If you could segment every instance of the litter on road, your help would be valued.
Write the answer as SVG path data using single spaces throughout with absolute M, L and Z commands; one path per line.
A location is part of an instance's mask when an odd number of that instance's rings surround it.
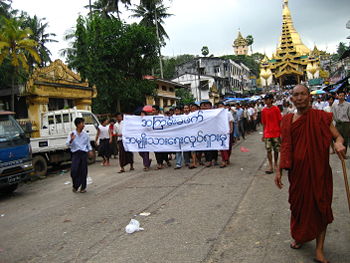
M 250 150 L 249 149 L 242 146 L 240 148 L 241 153 L 242 152 L 250 152 Z
M 88 185 L 93 183 L 93 181 L 91 177 L 88 177 L 87 179 L 87 183 Z
M 131 219 L 129 223 L 125 228 L 126 233 L 131 234 L 135 232 L 142 231 L 145 229 L 143 228 L 141 228 L 140 225 L 139 221 L 135 220 L 136 219 Z
M 138 215 L 143 216 L 145 216 L 146 217 L 150 215 L 152 213 L 148 212 L 143 212 Z

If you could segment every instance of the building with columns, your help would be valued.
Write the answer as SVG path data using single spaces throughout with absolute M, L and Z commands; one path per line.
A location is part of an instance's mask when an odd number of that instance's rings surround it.
M 90 87 L 88 82 L 83 81 L 80 76 L 71 70 L 60 60 L 56 60 L 49 65 L 50 66 L 35 69 L 24 87 L 19 90 L 19 94 L 17 94 L 17 104 L 15 108 L 21 113 L 16 115 L 18 116 L 20 122 L 31 122 L 33 131 L 32 136 L 34 137 L 39 136 L 39 132 L 41 125 L 41 114 L 49 111 L 75 107 L 78 109 L 91 111 L 92 99 L 96 97 L 97 92 L 95 87 Z M 18 105 L 19 101 L 23 102 Z

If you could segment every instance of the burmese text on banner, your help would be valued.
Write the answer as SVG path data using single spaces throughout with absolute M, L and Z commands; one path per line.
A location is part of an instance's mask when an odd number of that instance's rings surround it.
M 193 151 L 220 150 L 227 150 L 229 147 L 229 128 L 228 111 L 225 109 L 214 109 L 210 110 L 201 110 L 185 115 L 174 115 L 170 117 L 161 115 L 151 116 L 139 116 L 125 115 L 122 133 L 123 137 L 123 143 L 126 151 L 137 152 L 170 152 Z

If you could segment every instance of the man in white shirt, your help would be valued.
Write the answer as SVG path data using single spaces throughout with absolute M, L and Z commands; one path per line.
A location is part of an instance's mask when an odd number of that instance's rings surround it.
M 84 130 L 83 132 L 84 126 L 84 122 L 85 122 L 83 118 L 77 118 L 73 121 L 77 129 L 67 136 L 66 144 L 70 149 L 72 153 L 71 174 L 73 185 L 72 192 L 76 193 L 80 187 L 80 193 L 85 193 L 87 184 L 88 162 L 88 155 L 92 157 L 93 156 L 92 147 L 90 143 L 90 138 L 88 134 Z
M 122 141 L 122 132 L 123 120 L 123 116 L 121 113 L 117 113 L 116 116 L 116 120 L 117 120 L 114 126 L 114 132 L 117 136 L 117 143 L 119 155 L 119 157 L 120 171 L 117 173 L 121 173 L 125 172 L 125 171 L 124 167 L 128 164 L 130 164 L 130 171 L 134 170 L 133 163 L 133 153 L 131 152 L 126 152 Z
M 231 154 L 232 146 L 231 148 L 232 141 L 233 123 L 234 119 L 232 114 L 227 108 L 227 112 L 229 124 L 229 130 L 230 128 L 229 135 L 229 145 L 230 145 L 228 150 L 222 150 L 220 151 L 222 159 L 222 164 L 221 162 L 220 168 L 222 168 L 226 167 L 229 163 L 229 159 Z M 223 102 L 219 102 L 217 106 L 219 107 L 217 108 L 224 108 L 225 106 Z

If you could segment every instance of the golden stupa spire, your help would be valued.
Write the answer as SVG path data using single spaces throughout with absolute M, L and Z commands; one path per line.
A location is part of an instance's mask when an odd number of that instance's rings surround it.
M 303 44 L 299 35 L 297 31 L 295 30 L 290 10 L 288 5 L 289 1 L 287 0 L 283 0 L 283 9 L 282 13 L 283 17 L 282 29 L 282 33 L 277 51 L 278 53 L 286 51 L 286 49 L 294 50 L 301 55 L 306 55 L 310 53 L 310 50 Z
M 243 38 L 242 33 L 241 35 L 240 29 L 239 29 L 237 38 L 236 38 L 234 42 L 234 46 L 238 47 L 241 46 L 247 46 L 247 42 L 245 38 Z

